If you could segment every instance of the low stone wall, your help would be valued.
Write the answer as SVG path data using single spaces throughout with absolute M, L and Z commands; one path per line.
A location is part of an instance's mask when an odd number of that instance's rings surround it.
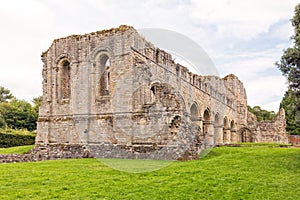
M 293 145 L 299 146 L 300 144 L 300 135 L 290 135 L 289 138 L 289 142 Z
M 37 145 L 31 150 L 23 154 L 6 154 L 0 155 L 0 163 L 32 162 L 36 161 L 51 160 L 65 159 L 86 158 L 116 158 L 139 159 L 144 159 L 175 160 L 184 160 L 199 159 L 199 149 L 195 141 L 190 143 L 195 145 L 180 145 L 158 146 L 151 146 L 147 147 L 144 145 L 119 145 L 105 144 L 89 145 L 86 147 L 82 145 L 76 144 L 59 144 Z
M 272 121 L 263 121 L 258 123 L 258 128 L 256 128 L 260 131 L 257 131 L 258 135 L 260 135 L 260 139 L 258 140 L 259 142 L 276 143 L 281 143 L 286 144 L 289 142 L 288 137 L 288 135 L 286 131 L 286 122 L 285 113 L 284 109 L 281 108 L 277 115 L 275 117 Z
M 52 160 L 70 158 L 87 158 L 91 157 L 90 153 L 84 146 L 76 144 L 70 145 L 72 144 L 61 145 L 63 144 L 52 144 L 50 145 L 36 145 L 33 149 L 26 153 L 22 155 L 18 154 L 8 154 L 0 155 L 0 163 L 24 162 L 29 162 L 47 160 Z

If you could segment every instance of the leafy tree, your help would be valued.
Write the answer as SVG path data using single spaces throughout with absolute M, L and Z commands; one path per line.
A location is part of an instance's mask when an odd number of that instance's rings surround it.
M 289 86 L 293 93 L 299 95 L 300 91 L 300 4 L 298 4 L 295 8 L 295 14 L 292 20 L 292 25 L 294 28 L 294 35 L 290 38 L 293 40 L 294 44 L 293 46 L 285 50 L 281 58 L 280 62 L 277 62 L 276 64 L 283 74 L 287 77 L 289 84 Z
M 289 134 L 294 135 L 300 135 L 300 110 L 298 109 L 296 109 L 296 102 L 300 102 L 299 98 L 292 94 L 294 93 L 289 89 L 285 94 L 281 102 L 280 107 L 285 109 L 286 117 L 286 129 Z
M 7 102 L 7 101 L 12 99 L 15 97 L 11 94 L 10 90 L 7 89 L 1 86 L 0 87 L 0 102 Z
M 39 108 L 42 102 L 42 96 L 38 96 L 38 97 L 33 98 L 32 102 L 34 103 L 33 108 L 35 112 L 36 116 L 36 118 L 38 118 Z
M 283 74 L 283 75 L 287 77 L 288 82 L 289 86 L 289 90 L 286 93 L 282 101 L 280 106 L 285 109 L 287 122 L 287 131 L 291 134 L 300 134 L 300 124 L 299 120 L 300 106 L 300 3 L 295 8 L 295 15 L 291 21 L 294 28 L 294 34 L 291 38 L 294 43 L 293 46 L 285 50 L 284 51 L 280 61 L 276 63 L 276 64 Z
M 252 109 L 250 106 L 247 106 L 249 112 L 253 113 L 256 117 L 258 121 L 269 120 L 273 120 L 276 115 L 277 114 L 273 111 L 269 111 L 262 109 L 258 106 L 254 106 Z
M 1 129 L 6 128 L 6 124 L 5 120 L 0 112 L 0 128 L 3 128 Z
M 36 112 L 29 102 L 28 104 L 28 102 L 21 100 L 14 99 L 9 102 L 4 102 L 0 103 L 0 112 L 2 115 L 5 121 L 7 126 L 14 129 L 20 129 L 35 130 L 36 128 L 37 115 Z

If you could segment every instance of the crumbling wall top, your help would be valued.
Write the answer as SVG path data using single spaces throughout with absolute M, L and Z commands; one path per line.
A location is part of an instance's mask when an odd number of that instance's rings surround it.
M 121 25 L 117 28 L 106 29 L 94 32 L 88 33 L 81 35 L 74 34 L 66 37 L 58 38 L 53 40 L 52 44 L 49 49 L 44 52 L 42 52 L 42 56 L 41 54 L 42 59 L 47 56 L 47 54 L 52 45 L 60 41 L 61 40 L 68 39 L 72 39 L 79 40 L 83 38 L 87 38 L 94 35 L 102 35 L 106 36 L 113 35 L 120 32 L 124 32 L 130 30 L 136 30 L 131 26 L 125 25 Z

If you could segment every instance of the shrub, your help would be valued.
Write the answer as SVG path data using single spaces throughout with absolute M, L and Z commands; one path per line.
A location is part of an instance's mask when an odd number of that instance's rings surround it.
M 35 135 L 37 135 L 33 132 L 32 132 L 25 130 L 4 129 L 3 129 L 0 129 L 0 148 L 5 148 L 10 147 L 27 145 L 31 145 L 35 143 Z

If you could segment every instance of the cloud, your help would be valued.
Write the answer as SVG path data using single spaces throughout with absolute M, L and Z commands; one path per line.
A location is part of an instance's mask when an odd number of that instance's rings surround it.
M 230 0 L 225 0 L 213 1 L 205 1 L 191 0 L 190 15 L 192 20 L 198 24 L 213 24 L 216 28 L 218 37 L 231 36 L 239 39 L 248 40 L 253 38 L 262 33 L 268 32 L 271 25 L 281 20 L 291 16 L 291 11 L 294 7 L 296 1 L 290 0 L 286 0 L 285 2 L 270 0 L 254 0 L 250 1 Z
M 6 1 L 1 3 L 0 14 L 1 19 L 6 19 L 0 21 L 1 32 L 0 35 L 0 45 L 1 43 L 0 52 L 0 85 L 10 89 L 17 98 L 29 100 L 36 96 L 41 95 L 41 73 L 42 63 L 40 60 L 40 56 L 43 49 L 42 41 L 52 29 L 51 27 L 53 24 L 52 18 L 53 16 L 51 11 L 39 1 L 31 0 L 26 1 Z
M 283 95 L 287 89 L 286 78 L 282 76 L 280 72 L 277 68 L 274 63 L 280 57 L 281 51 L 278 49 L 268 49 L 263 51 L 249 52 L 238 53 L 238 52 L 224 56 L 219 56 L 220 62 L 224 61 L 224 64 L 218 65 L 220 73 L 224 76 L 227 74 L 232 73 L 238 76 L 240 80 L 244 83 L 248 99 L 248 104 L 252 106 L 258 105 L 265 109 L 274 110 L 274 111 L 278 110 L 279 104 Z
M 287 85 L 285 84 L 286 80 L 284 77 L 280 76 L 270 76 L 266 77 L 259 77 L 256 79 L 245 83 L 246 89 L 247 87 L 248 104 L 252 106 L 259 105 L 264 109 L 278 111 L 279 109 L 279 104 L 284 93 L 287 89 Z
M 0 14 L 1 19 L 0 24 L 1 29 L 0 36 L 0 85 L 7 87 L 19 98 L 29 100 L 41 93 L 41 73 L 42 63 L 39 55 L 50 46 L 53 39 L 73 34 L 80 34 L 118 26 L 122 24 L 131 25 L 138 29 L 143 28 L 163 28 L 179 32 L 189 37 L 202 46 L 215 62 L 221 74 L 236 73 L 245 84 L 248 92 L 249 103 L 261 103 L 266 106 L 276 108 L 276 104 L 280 99 L 280 92 L 284 86 L 284 79 L 273 64 L 279 58 L 283 48 L 290 44 L 288 40 L 292 32 L 289 20 L 293 15 L 294 6 L 298 3 L 293 0 L 278 1 L 270 0 L 249 0 L 245 1 L 233 0 L 204 1 L 194 0 L 167 0 L 163 1 L 149 0 L 140 1 L 136 0 L 121 1 L 117 0 L 63 0 L 40 0 L 15 1 L 1 1 Z M 264 96 L 263 89 L 260 85 L 266 85 L 272 96 Z

